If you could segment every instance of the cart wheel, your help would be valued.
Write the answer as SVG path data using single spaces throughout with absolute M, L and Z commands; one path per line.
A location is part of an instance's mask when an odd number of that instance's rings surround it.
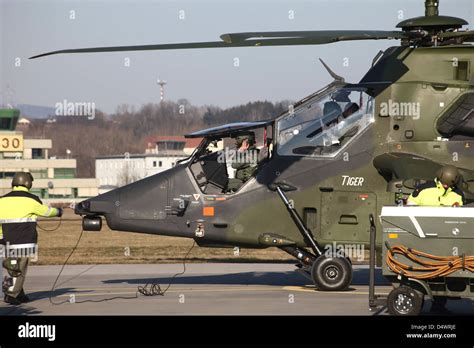
M 352 267 L 350 262 L 345 258 L 338 257 L 330 258 L 323 255 L 314 261 L 311 270 L 311 275 L 314 283 L 319 290 L 326 291 L 339 291 L 347 289 L 351 282 L 352 278 Z
M 422 308 L 423 300 L 424 295 L 420 295 L 417 291 L 405 286 L 401 286 L 394 289 L 389 293 L 387 301 L 387 305 L 389 313 L 393 315 L 398 315 L 415 316 L 420 314 Z

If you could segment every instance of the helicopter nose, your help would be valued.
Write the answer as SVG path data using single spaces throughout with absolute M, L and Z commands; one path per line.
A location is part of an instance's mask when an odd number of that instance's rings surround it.
M 86 200 L 87 201 L 83 201 L 77 204 L 76 205 L 74 211 L 76 215 L 88 215 L 86 214 L 90 213 L 90 201 Z
M 116 203 L 118 201 L 115 194 L 110 194 L 106 196 L 105 195 L 98 197 L 88 199 L 76 204 L 75 209 L 75 214 L 80 215 L 102 215 L 114 213 L 117 206 Z

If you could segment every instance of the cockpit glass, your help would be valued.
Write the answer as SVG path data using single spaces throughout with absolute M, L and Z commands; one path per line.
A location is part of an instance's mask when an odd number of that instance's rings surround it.
M 277 125 L 278 133 L 278 155 L 299 156 L 333 157 L 349 143 L 365 130 L 374 120 L 374 107 L 373 98 L 367 94 L 363 88 L 341 88 L 330 90 L 309 100 L 279 120 Z

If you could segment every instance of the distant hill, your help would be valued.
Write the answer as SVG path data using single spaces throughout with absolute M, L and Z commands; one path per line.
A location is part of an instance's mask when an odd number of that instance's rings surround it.
M 55 108 L 53 107 L 40 106 L 36 105 L 24 104 L 18 104 L 14 106 L 21 111 L 21 116 L 28 118 L 39 119 L 47 119 L 51 114 L 51 116 L 55 115 Z

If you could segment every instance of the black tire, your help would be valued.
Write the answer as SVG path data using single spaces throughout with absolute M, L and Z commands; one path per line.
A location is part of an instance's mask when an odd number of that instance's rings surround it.
M 350 262 L 346 258 L 334 257 L 327 257 L 323 255 L 314 261 L 311 270 L 311 275 L 314 283 L 319 290 L 326 291 L 339 291 L 346 290 L 352 282 L 352 267 Z
M 388 296 L 387 303 L 388 312 L 393 315 L 402 316 L 416 316 L 420 314 L 423 304 L 423 299 L 424 295 L 421 294 L 415 290 L 405 286 L 401 286 L 394 289 L 390 292 Z

